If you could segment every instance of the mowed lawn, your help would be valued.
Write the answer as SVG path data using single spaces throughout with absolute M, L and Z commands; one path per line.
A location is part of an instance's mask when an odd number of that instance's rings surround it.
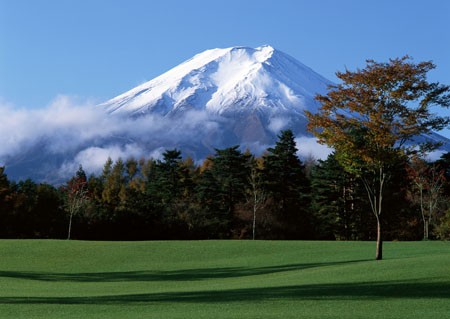
M 21 240 L 0 240 L 0 318 L 273 318 L 450 318 L 450 242 L 399 242 L 385 243 L 384 260 L 374 261 L 375 243 L 369 242 L 251 241 L 222 241 L 104 242 Z

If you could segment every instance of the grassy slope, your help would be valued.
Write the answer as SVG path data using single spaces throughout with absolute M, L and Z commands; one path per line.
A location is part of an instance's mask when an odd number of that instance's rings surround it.
M 227 241 L 175 242 L 114 242 L 20 241 L 0 240 L 0 318 L 259 318 L 446 318 L 450 313 L 450 243 L 443 242 L 385 243 L 385 261 L 373 261 L 374 244 L 365 242 L 311 242 Z

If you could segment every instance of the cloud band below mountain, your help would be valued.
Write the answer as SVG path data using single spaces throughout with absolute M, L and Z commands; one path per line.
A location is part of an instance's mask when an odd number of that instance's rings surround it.
M 122 158 L 160 157 L 165 148 L 178 148 L 193 155 L 202 147 L 204 156 L 214 152 L 214 147 L 221 148 L 223 140 L 217 132 L 226 125 L 227 119 L 211 115 L 205 111 L 194 110 L 186 112 L 183 116 L 170 118 L 154 115 L 130 118 L 109 115 L 102 109 L 89 102 L 80 103 L 68 96 L 59 96 L 48 106 L 41 109 L 18 109 L 6 103 L 0 104 L 0 111 L 3 115 L 0 119 L 0 163 L 12 168 L 13 177 L 24 178 L 34 170 L 38 176 L 57 175 L 49 179 L 51 183 L 54 179 L 70 177 L 74 173 L 80 164 L 90 173 L 98 173 L 102 168 L 107 158 L 110 157 L 114 160 Z M 320 158 L 327 155 L 328 149 L 316 145 L 313 138 L 298 138 L 299 155 Z M 244 145 L 257 154 L 261 154 L 266 146 L 257 142 Z M 273 124 L 272 130 L 285 128 L 288 119 L 277 119 Z M 49 164 L 52 158 L 58 158 L 57 168 Z

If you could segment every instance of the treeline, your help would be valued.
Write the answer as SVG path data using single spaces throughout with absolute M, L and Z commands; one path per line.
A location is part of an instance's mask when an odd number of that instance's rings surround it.
M 3 168 L 0 167 L 0 238 L 63 238 L 109 240 L 200 239 L 304 239 L 371 240 L 376 238 L 375 218 L 372 214 L 364 187 L 358 178 L 344 171 L 336 159 L 336 154 L 331 154 L 326 160 L 302 162 L 298 157 L 293 133 L 288 130 L 280 133 L 277 143 L 259 158 L 248 152 L 241 152 L 237 146 L 219 150 L 200 165 L 196 165 L 190 158 L 183 159 L 180 150 L 167 150 L 160 160 L 150 159 L 107 160 L 100 175 L 87 176 L 81 167 L 64 186 L 57 188 L 47 184 L 37 184 L 30 180 L 15 183 L 8 180 Z M 400 162 L 391 169 L 393 173 L 384 200 L 385 240 L 417 240 L 425 237 L 446 239 L 450 237 L 450 212 L 448 204 L 450 193 L 450 152 L 434 163 L 428 163 L 418 158 L 411 162 Z

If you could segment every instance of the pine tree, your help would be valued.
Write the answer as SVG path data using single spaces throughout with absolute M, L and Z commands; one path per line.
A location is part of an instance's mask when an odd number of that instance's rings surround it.
M 8 179 L 5 173 L 5 167 L 0 166 L 0 234 L 3 238 L 8 236 L 8 233 L 12 230 L 7 226 L 10 222 L 11 224 L 13 203 L 11 184 Z
M 234 146 L 223 149 L 216 149 L 216 153 L 214 157 L 210 158 L 201 175 L 199 183 L 196 189 L 202 210 L 201 223 L 207 228 L 208 235 L 216 237 L 226 238 L 231 235 L 232 222 L 235 214 L 236 205 L 240 202 L 245 201 L 245 190 L 248 184 L 248 179 L 250 171 L 250 157 L 238 150 L 239 146 Z M 215 229 L 215 236 L 211 231 Z
M 9 198 L 11 191 L 10 187 L 10 183 L 5 172 L 5 167 L 0 167 L 0 211 L 2 212 L 6 212 L 9 207 Z
M 304 166 L 297 155 L 297 150 L 293 132 L 290 130 L 284 130 L 279 135 L 275 147 L 268 149 L 268 154 L 264 156 L 264 178 L 268 193 L 271 197 L 277 213 L 285 228 L 282 232 L 286 238 L 304 238 L 310 236 L 311 232 L 309 228 L 308 212 L 310 203 L 309 190 L 310 186 L 304 171 Z
M 446 152 L 448 153 L 443 154 L 435 163 L 439 169 L 443 170 L 444 174 L 445 180 L 443 187 L 443 192 L 444 196 L 450 197 L 450 152 Z
M 329 239 L 336 239 L 353 240 L 361 238 L 360 224 L 361 216 L 365 212 L 361 211 L 360 205 L 361 195 L 361 188 L 355 176 L 346 172 L 336 159 L 335 153 L 331 153 L 326 160 L 319 160 L 319 163 L 313 168 L 312 175 L 312 190 L 314 206 L 316 213 L 317 224 L 316 228 L 318 238 Z
M 228 219 L 224 218 L 222 213 L 221 200 L 217 195 L 219 192 L 218 185 L 212 172 L 212 160 L 207 158 L 208 164 L 199 175 L 197 183 L 195 187 L 196 207 L 190 214 L 188 223 L 193 234 L 194 238 L 208 239 L 225 237 L 227 232 L 228 224 Z
M 249 170 L 249 156 L 241 153 L 238 149 L 239 146 L 232 147 L 220 150 L 216 149 L 216 154 L 213 160 L 213 165 L 212 172 L 216 181 L 219 186 L 219 194 L 216 194 L 221 198 L 227 212 L 231 215 L 233 214 L 235 206 L 238 202 L 244 200 L 244 190 L 248 182 Z
M 64 238 L 67 225 L 63 210 L 64 204 L 62 196 L 54 186 L 45 183 L 37 184 L 36 193 L 36 200 L 33 209 L 32 234 L 33 238 Z
M 180 150 L 174 149 L 172 150 L 166 150 L 163 154 L 163 159 L 157 162 L 156 168 L 157 170 L 157 185 L 158 193 L 161 199 L 163 205 L 169 205 L 175 201 L 180 195 L 181 191 L 180 183 L 181 175 L 181 165 L 182 159 Z

